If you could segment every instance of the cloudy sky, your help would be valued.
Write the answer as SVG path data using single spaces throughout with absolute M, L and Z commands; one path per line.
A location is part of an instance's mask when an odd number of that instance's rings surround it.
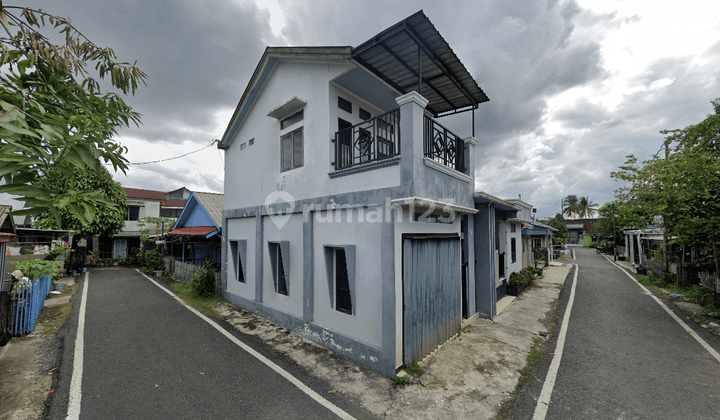
M 538 208 L 538 217 L 558 213 L 561 198 L 569 194 L 587 196 L 601 204 L 611 199 L 617 184 L 608 176 L 630 153 L 645 159 L 658 151 L 663 140 L 659 130 L 683 127 L 701 121 L 712 109 L 709 101 L 720 96 L 720 2 L 714 1 L 474 1 L 441 1 L 205 0 L 201 2 L 184 0 L 26 0 L 23 5 L 70 18 L 71 22 L 97 45 L 113 47 L 120 60 L 134 62 L 149 75 L 148 81 L 128 103 L 143 115 L 141 127 L 122 130 L 116 139 L 129 148 L 130 172 L 114 176 L 124 186 L 168 191 L 184 186 L 197 191 L 223 192 L 223 154 L 214 145 L 184 158 L 157 164 L 141 163 L 174 157 L 206 147 L 222 134 L 266 45 L 357 45 L 422 8 L 490 98 L 476 110 L 476 137 L 479 142 L 476 189 L 504 198 L 520 196 Z M 440 121 L 463 137 L 471 133 L 470 112 Z

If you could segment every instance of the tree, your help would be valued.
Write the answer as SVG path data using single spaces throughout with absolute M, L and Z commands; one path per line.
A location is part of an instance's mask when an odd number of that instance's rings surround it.
M 77 171 L 101 171 L 103 163 L 112 165 L 115 170 L 126 171 L 128 161 L 121 155 L 126 149 L 112 140 L 118 127 L 139 124 L 140 117 L 116 92 L 102 92 L 98 80 L 109 76 L 111 86 L 125 94 L 134 94 L 139 83 L 145 83 L 146 75 L 134 65 L 117 61 L 113 49 L 97 47 L 64 18 L 54 16 L 39 10 L 0 5 L 0 21 L 7 37 L 0 37 L 0 65 L 5 68 L 0 77 L 0 182 L 0 191 L 18 195 L 20 200 L 25 201 L 27 209 L 14 213 L 35 215 L 48 214 L 61 224 L 64 212 L 68 211 L 83 225 L 90 225 L 97 213 L 94 209 L 100 206 L 116 207 L 116 203 L 104 199 L 101 191 L 67 189 L 61 192 L 46 188 L 43 178 L 50 173 L 69 178 Z M 64 37 L 64 43 L 55 45 L 39 31 L 45 27 L 45 20 Z M 86 64 L 94 64 L 93 78 L 88 70 Z M 15 16 L 11 11 L 19 11 L 19 16 Z M 14 35 L 11 27 L 17 30 Z
M 598 204 L 593 202 L 587 197 L 583 195 L 578 201 L 575 206 L 577 215 L 581 218 L 590 218 L 594 217 L 595 213 L 596 213 Z
M 597 222 L 594 227 L 598 232 L 604 236 L 614 237 L 616 244 L 621 244 L 624 240 L 624 236 L 621 232 L 621 228 L 632 228 L 636 227 L 633 221 L 632 215 L 628 214 L 628 206 L 624 202 L 616 200 L 607 203 L 598 209 L 598 213 L 599 217 Z M 613 229 L 615 226 L 615 233 L 613 236 Z
M 634 215 L 640 226 L 654 221 L 658 216 L 674 238 L 672 242 L 690 246 L 696 246 L 712 250 L 716 270 L 720 271 L 718 248 L 720 241 L 720 98 L 712 101 L 715 112 L 699 123 L 682 129 L 661 131 L 665 136 L 666 157 L 655 156 L 639 165 L 637 158 L 631 155 L 620 170 L 610 175 L 627 183 L 615 192 L 617 197 L 628 203 L 629 209 L 628 213 Z
M 564 244 L 569 236 L 567 226 L 564 222 L 563 215 L 558 213 L 556 216 L 543 222 L 543 223 L 556 229 L 557 229 L 557 232 L 553 232 L 553 244 L 555 245 Z
M 562 215 L 565 215 L 570 218 L 574 219 L 577 209 L 578 199 L 576 195 L 569 195 L 562 200 Z
M 63 176 L 61 172 L 51 169 L 42 183 L 43 188 L 54 191 L 59 194 L 64 194 L 68 191 L 75 191 L 79 193 L 90 191 L 97 191 L 102 200 L 89 210 L 95 214 L 90 214 L 85 217 L 90 223 L 84 223 L 67 208 L 60 209 L 60 224 L 50 212 L 41 213 L 36 221 L 36 226 L 45 229 L 61 229 L 74 231 L 75 236 L 84 237 L 92 235 L 111 236 L 123 229 L 127 203 L 127 196 L 119 183 L 113 180 L 111 174 L 103 167 L 99 172 L 90 167 L 75 172 L 70 176 Z M 113 205 L 104 204 L 106 202 L 112 203 Z

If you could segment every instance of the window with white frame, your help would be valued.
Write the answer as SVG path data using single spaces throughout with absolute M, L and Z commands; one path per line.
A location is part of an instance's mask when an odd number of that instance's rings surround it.
M 280 242 L 269 242 L 268 245 L 271 268 L 274 282 L 275 292 L 284 295 L 289 295 L 289 241 L 282 241 Z
M 280 121 L 281 127 L 281 156 L 281 170 L 282 172 L 302 167 L 304 162 L 304 140 L 303 127 L 294 128 L 297 123 L 301 122 L 304 118 L 304 110 L 302 110 Z M 292 130 L 288 132 L 284 131 L 285 129 Z
M 241 283 L 246 283 L 246 278 L 245 265 L 247 249 L 247 240 L 234 240 L 230 242 L 230 256 L 232 259 L 232 264 L 235 280 Z
M 355 245 L 344 245 L 342 246 L 325 246 L 324 248 L 330 307 L 345 314 L 354 315 L 355 298 Z

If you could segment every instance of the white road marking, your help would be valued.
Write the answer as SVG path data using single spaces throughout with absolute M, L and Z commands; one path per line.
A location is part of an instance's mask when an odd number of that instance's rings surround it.
M 566 310 L 564 315 L 562 324 L 553 358 L 544 382 L 534 413 L 533 420 L 541 420 L 545 419 L 551 398 L 563 352 L 571 312 L 574 301 L 579 268 L 577 264 L 572 264 L 575 266 L 575 270 L 571 292 Z
M 84 336 L 85 317 L 87 297 L 89 285 L 89 272 L 86 272 L 80 309 L 79 310 L 79 317 L 75 343 L 74 353 L 73 370 L 70 387 L 67 420 L 75 420 L 79 419 L 81 408 L 81 399 L 82 389 L 81 391 L 83 368 L 83 358 Z
M 703 347 L 720 363 L 720 354 L 713 348 L 693 330 L 681 319 L 660 300 L 656 295 L 651 293 L 645 286 L 641 284 L 625 269 L 621 266 L 613 261 L 610 260 L 608 256 L 605 256 L 609 262 L 619 268 L 639 286 L 646 292 L 644 294 L 650 295 L 669 315 L 670 315 Z
M 141 274 L 184 306 L 244 350 L 282 376 L 317 402 L 344 420 L 356 420 L 352 416 L 327 400 L 277 365 L 242 342 L 209 318 L 190 306 L 172 292 L 163 287 L 150 277 L 137 270 Z

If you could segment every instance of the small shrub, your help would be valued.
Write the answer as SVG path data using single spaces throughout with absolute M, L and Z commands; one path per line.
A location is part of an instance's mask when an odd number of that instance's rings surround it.
M 59 255 L 60 255 L 64 254 L 67 250 L 67 249 L 61 246 L 56 246 L 56 247 L 50 250 L 46 255 L 44 259 L 47 261 L 55 261 Z
M 596 248 L 598 247 L 598 243 L 596 242 L 592 242 L 587 246 L 590 248 Z
M 59 261 L 33 260 L 28 260 L 26 261 L 20 261 L 15 264 L 15 269 L 22 271 L 24 275 L 36 281 L 43 275 L 51 277 L 55 280 L 59 277 L 63 269 L 63 262 Z
M 206 297 L 211 295 L 214 293 L 215 281 L 215 276 L 213 266 L 209 259 L 205 263 L 191 278 L 190 285 L 195 294 L 200 297 Z
M 393 377 L 395 378 L 391 378 L 392 383 L 394 387 L 404 388 L 404 386 L 408 385 L 409 381 L 404 377 Z
M 145 266 L 148 271 L 164 270 L 163 256 L 158 248 L 154 250 L 145 252 L 144 258 Z
M 414 361 L 411 366 L 405 368 L 405 372 L 409 374 L 416 375 L 421 375 L 425 373 L 425 370 L 420 367 L 417 362 L 418 361 Z

